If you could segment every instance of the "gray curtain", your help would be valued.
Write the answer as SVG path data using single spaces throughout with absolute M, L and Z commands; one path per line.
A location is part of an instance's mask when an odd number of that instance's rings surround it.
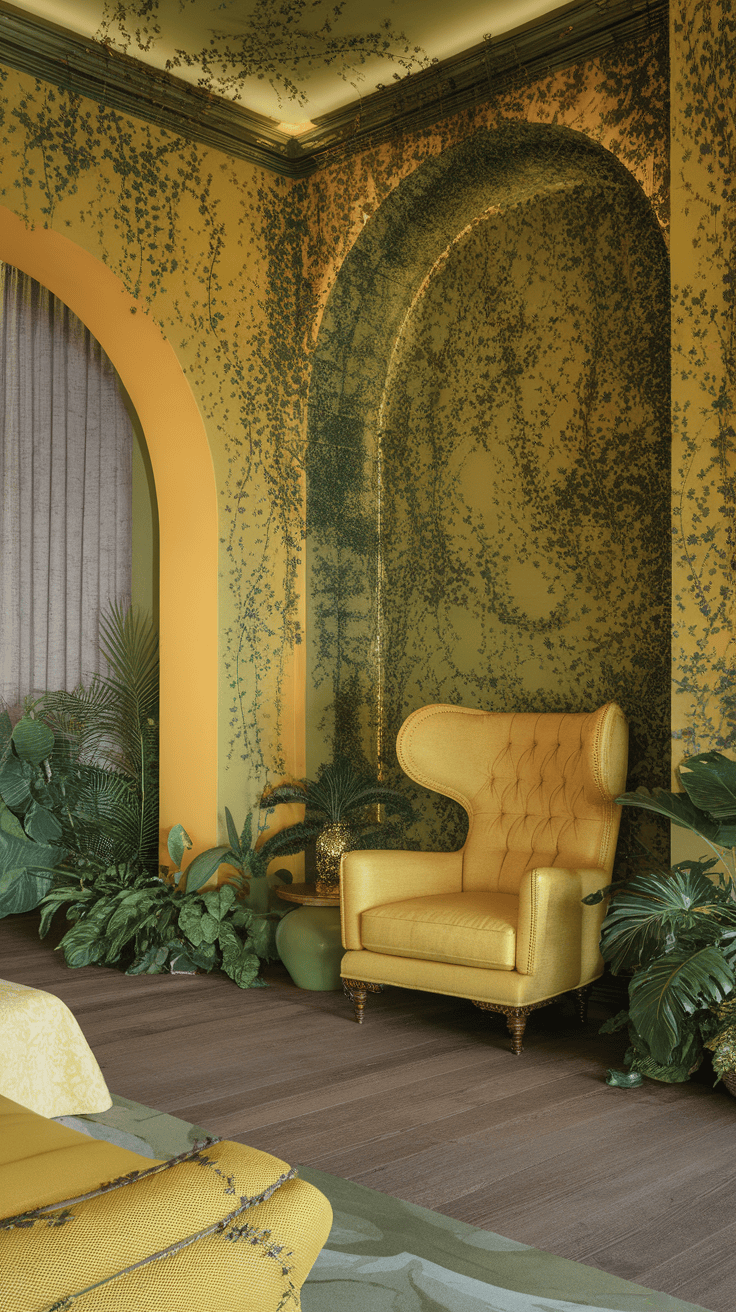
M 100 613 L 111 601 L 126 602 L 130 599 L 132 546 L 131 495 L 132 429 L 111 362 L 83 324 L 49 291 L 15 268 L 0 265 L 2 319 L 0 336 L 0 696 L 13 707 L 27 695 L 49 689 L 71 689 L 99 668 L 98 627 Z

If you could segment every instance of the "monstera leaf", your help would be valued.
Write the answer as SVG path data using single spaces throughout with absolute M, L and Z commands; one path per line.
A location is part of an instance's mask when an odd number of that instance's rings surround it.
M 736 763 L 715 750 L 686 759 L 680 767 L 680 778 L 692 803 L 712 819 L 722 824 L 726 823 L 731 827 L 736 827 Z
M 654 1062 L 665 1064 L 671 1060 L 673 1052 L 680 1049 L 689 1027 L 688 1022 L 695 1012 L 712 1005 L 722 1003 L 734 989 L 736 977 L 716 946 L 710 945 L 695 952 L 673 951 L 655 959 L 630 982 L 629 1014 L 632 1024 L 643 1039 Z

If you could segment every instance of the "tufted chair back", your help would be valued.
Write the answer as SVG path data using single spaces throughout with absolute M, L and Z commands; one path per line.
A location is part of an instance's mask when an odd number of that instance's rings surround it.
M 447 705 L 426 705 L 410 715 L 401 728 L 397 742 L 398 759 L 404 772 L 421 785 L 456 799 L 469 814 L 469 831 L 463 851 L 463 890 L 517 894 L 524 872 L 541 867 L 596 868 L 611 873 L 621 810 L 613 801 L 625 789 L 628 731 L 624 715 L 614 702 L 591 713 L 510 713 L 486 712 Z

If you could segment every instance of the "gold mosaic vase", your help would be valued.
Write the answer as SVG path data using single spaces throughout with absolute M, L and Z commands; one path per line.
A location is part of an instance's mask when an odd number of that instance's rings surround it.
M 339 891 L 339 870 L 342 855 L 351 848 L 356 832 L 348 822 L 330 822 L 324 826 L 316 841 L 316 860 L 317 870 L 316 893 L 323 895 L 336 895 Z

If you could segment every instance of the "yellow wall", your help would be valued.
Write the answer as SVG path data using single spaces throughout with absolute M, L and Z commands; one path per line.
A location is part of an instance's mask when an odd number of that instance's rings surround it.
M 733 49 L 734 19 L 731 0 L 679 0 L 671 5 L 672 299 L 673 542 L 673 600 L 672 635 L 674 767 L 687 756 L 716 748 L 733 754 L 736 709 L 733 690 L 736 655 L 736 148 L 732 113 L 734 89 Z M 673 859 L 703 856 L 703 844 L 683 830 L 673 830 Z

